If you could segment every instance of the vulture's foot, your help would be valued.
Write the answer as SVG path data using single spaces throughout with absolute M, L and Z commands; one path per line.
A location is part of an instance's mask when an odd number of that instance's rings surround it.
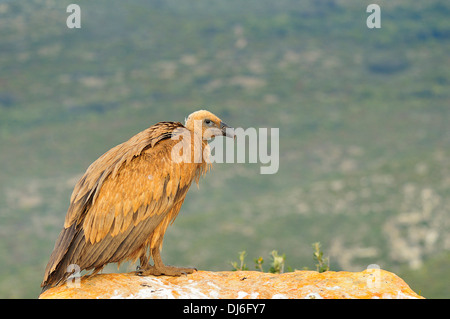
M 178 276 L 191 274 L 198 269 L 194 268 L 190 268 L 169 266 L 164 265 L 161 258 L 159 248 L 151 248 L 151 255 L 154 262 L 153 266 L 148 263 L 148 258 L 145 256 L 141 257 L 140 264 L 141 262 L 141 266 L 137 269 L 136 274 L 142 276 L 147 276 L 151 275 L 156 276 L 164 275 L 171 276 Z M 158 242 L 157 247 L 161 246 Z

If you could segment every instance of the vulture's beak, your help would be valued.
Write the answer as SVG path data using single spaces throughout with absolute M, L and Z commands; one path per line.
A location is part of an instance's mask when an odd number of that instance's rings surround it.
M 224 122 L 220 122 L 220 128 L 222 132 L 222 135 L 227 137 L 234 138 L 236 137 L 234 131 L 234 129 L 230 127 L 225 123 Z

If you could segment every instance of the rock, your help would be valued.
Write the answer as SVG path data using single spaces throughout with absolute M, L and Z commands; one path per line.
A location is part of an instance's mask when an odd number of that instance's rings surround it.
M 89 277 L 83 277 L 77 288 L 66 285 L 52 288 L 44 292 L 39 298 L 47 299 L 58 298 L 131 298 L 135 299 L 158 298 L 201 298 L 256 299 L 304 298 L 309 299 L 364 298 L 387 298 L 391 299 L 420 298 L 403 280 L 394 274 L 380 269 L 369 269 L 361 272 L 337 272 L 331 271 L 320 273 L 313 271 L 298 271 L 281 274 L 264 273 L 256 271 L 229 271 L 219 272 L 199 271 L 189 275 L 180 277 L 156 276 L 143 277 L 137 276 L 133 273 L 117 274 L 102 274 Z

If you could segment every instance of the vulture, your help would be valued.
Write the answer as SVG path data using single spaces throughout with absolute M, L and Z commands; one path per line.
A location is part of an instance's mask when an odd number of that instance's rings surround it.
M 58 237 L 46 268 L 41 286 L 43 292 L 49 288 L 63 284 L 73 272 L 73 264 L 77 265 L 79 270 L 93 270 L 92 275 L 98 273 L 107 264 L 141 260 L 136 272 L 138 276 L 159 275 L 177 276 L 194 272 L 196 268 L 186 268 L 163 265 L 160 253 L 165 232 L 169 224 L 173 223 L 179 212 L 190 186 L 194 180 L 198 183 L 200 177 L 210 169 L 208 140 L 216 136 L 234 137 L 233 130 L 212 113 L 201 109 L 189 115 L 184 125 L 179 122 L 159 122 L 132 137 L 127 141 L 109 150 L 90 165 L 73 190 L 63 228 Z M 149 263 L 151 257 L 153 265 Z

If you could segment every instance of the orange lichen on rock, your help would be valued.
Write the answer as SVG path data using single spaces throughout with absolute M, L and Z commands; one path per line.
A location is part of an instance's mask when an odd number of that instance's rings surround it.
M 220 272 L 198 271 L 192 274 L 178 277 L 158 276 L 137 276 L 133 273 L 117 274 L 102 274 L 81 279 L 79 284 L 64 285 L 47 290 L 39 298 L 133 298 L 137 299 L 170 298 L 196 298 L 259 299 L 286 299 L 331 299 L 354 298 L 360 299 L 387 298 L 391 299 L 420 298 L 402 279 L 390 272 L 379 269 L 368 269 L 361 272 L 339 272 L 329 271 L 322 273 L 314 271 L 298 271 L 281 274 L 264 273 L 255 271 L 230 271 Z

